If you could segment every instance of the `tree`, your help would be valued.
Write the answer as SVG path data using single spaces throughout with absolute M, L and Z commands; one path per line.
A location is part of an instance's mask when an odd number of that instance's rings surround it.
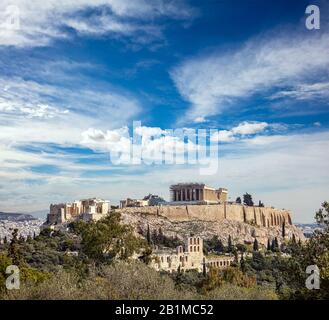
M 231 235 L 229 235 L 228 240 L 228 244 L 227 251 L 229 252 L 233 252 L 233 248 L 234 250 L 232 240 L 231 238 Z
M 263 204 L 261 200 L 259 200 L 259 205 L 257 206 L 262 207 L 264 207 L 264 202 Z
M 286 235 L 285 228 L 285 221 L 283 221 L 282 228 L 282 236 L 284 239 Z
M 22 260 L 21 254 L 19 246 L 18 231 L 18 229 L 14 229 L 12 233 L 12 237 L 8 250 L 8 254 L 12 261 L 14 265 L 18 266 L 21 264 Z
M 153 244 L 157 244 L 157 240 L 158 236 L 157 231 L 155 228 L 152 232 L 151 239 Z
M 158 231 L 157 241 L 159 244 L 163 244 L 164 240 L 164 237 L 163 232 L 161 226 Z
M 219 238 L 219 237 L 215 235 L 209 240 L 205 241 L 205 243 L 204 243 L 207 250 L 208 251 L 212 250 L 218 252 L 224 252 L 224 246 L 222 242 Z
M 241 204 L 242 202 L 241 198 L 239 197 L 236 198 L 236 203 Z
M 245 273 L 246 269 L 246 263 L 244 259 L 243 253 L 241 253 L 240 264 L 240 268 L 243 273 Z
M 151 238 L 149 225 L 148 223 L 147 230 L 147 238 L 146 236 L 147 240 L 147 243 L 150 244 L 151 244 Z
M 98 263 L 99 262 L 110 261 L 114 258 L 122 259 L 124 260 L 130 257 L 135 252 L 139 252 L 143 249 L 147 248 L 146 242 L 134 236 L 133 231 L 131 227 L 120 223 L 120 213 L 114 212 L 100 220 L 88 222 L 79 221 L 75 223 L 74 229 L 76 230 L 77 234 L 81 236 L 81 248 L 83 253 L 88 257 Z
M 252 197 L 249 193 L 245 193 L 243 196 L 243 203 L 248 206 L 254 206 L 253 199 L 252 201 Z
M 293 244 L 297 244 L 296 237 L 294 233 L 292 236 L 292 242 Z
M 205 258 L 203 258 L 203 276 L 206 277 L 207 273 L 206 269 L 206 265 Z
M 326 202 L 323 202 L 321 206 L 323 206 L 316 212 L 315 216 L 315 219 L 318 224 L 323 225 L 326 227 L 329 227 L 329 202 L 325 201 Z
M 257 239 L 255 238 L 253 245 L 253 251 L 259 251 L 259 245 Z
M 268 237 L 267 247 L 267 251 L 271 251 L 271 243 L 269 238 Z
M 279 245 L 277 237 L 274 237 L 276 238 L 272 240 L 271 249 L 272 252 L 278 252 L 279 250 Z
M 294 248 L 291 253 L 292 256 L 287 271 L 290 290 L 288 297 L 284 297 L 289 299 L 318 300 L 325 300 L 329 299 L 329 255 L 328 251 L 329 245 L 329 202 L 323 202 L 321 207 L 315 214 L 315 219 L 317 223 L 323 226 L 323 228 L 314 232 L 310 239 L 303 244 L 301 243 L 300 238 L 297 244 L 294 234 L 291 240 L 292 247 Z M 305 287 L 305 271 L 307 267 L 315 265 L 319 268 L 320 284 L 320 289 L 316 290 L 310 290 Z

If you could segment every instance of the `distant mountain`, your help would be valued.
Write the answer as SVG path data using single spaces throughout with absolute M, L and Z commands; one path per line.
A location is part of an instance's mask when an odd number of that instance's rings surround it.
M 30 214 L 16 213 L 10 213 L 0 212 L 0 220 L 18 221 L 24 221 L 35 220 L 38 218 L 36 218 Z

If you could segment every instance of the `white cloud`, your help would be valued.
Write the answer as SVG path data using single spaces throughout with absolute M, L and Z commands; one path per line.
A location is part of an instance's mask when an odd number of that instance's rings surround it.
M 68 26 L 80 34 L 107 35 L 116 35 L 127 36 L 138 39 L 139 33 L 144 33 L 143 39 L 148 38 L 151 40 L 162 36 L 161 27 L 155 25 L 154 20 L 163 17 L 168 17 L 174 19 L 184 20 L 192 18 L 196 13 L 194 9 L 190 7 L 183 1 L 176 2 L 161 0 L 150 1 L 142 0 L 92 0 L 64 0 L 60 1 L 56 0 L 49 0 L 45 1 L 37 0 L 32 1 L 28 0 L 2 0 L 0 7 L 0 12 L 4 12 L 8 6 L 15 6 L 19 9 L 20 26 L 20 30 L 14 30 L 7 27 L 5 25 L 0 27 L 0 45 L 24 47 L 27 46 L 41 46 L 48 45 L 52 39 L 59 39 L 68 38 L 70 34 L 67 29 Z M 88 10 L 94 13 L 87 17 L 81 14 Z
M 212 135 L 211 137 L 211 141 L 216 142 L 232 142 L 240 140 L 243 136 L 252 135 L 263 132 L 268 126 L 269 128 L 269 124 L 265 122 L 256 122 L 244 121 L 229 130 L 220 130 Z
M 286 98 L 291 98 L 299 100 L 305 100 L 321 98 L 325 98 L 329 97 L 329 82 L 315 82 L 317 83 L 309 84 L 303 84 L 295 86 L 293 89 L 280 91 L 276 93 L 270 97 L 271 99 Z
M 304 91 L 304 97 L 311 92 L 329 90 L 326 84 L 316 84 L 311 87 L 302 86 L 305 78 L 314 77 L 329 68 L 329 34 L 315 35 L 290 34 L 259 37 L 248 41 L 240 49 L 224 52 L 219 50 L 215 53 L 198 56 L 185 61 L 171 72 L 171 76 L 178 90 L 184 99 L 191 103 L 191 110 L 188 110 L 185 116 L 186 121 L 219 114 L 238 99 L 250 97 L 257 93 L 263 93 L 275 87 L 300 86 L 299 89 Z
M 268 127 L 268 124 L 265 122 L 248 122 L 247 121 L 240 123 L 238 126 L 233 128 L 232 131 L 233 134 L 245 135 L 254 134 L 261 132 L 267 127 Z
M 157 127 L 152 127 L 140 126 L 135 128 L 135 133 L 141 137 L 141 141 L 137 143 L 140 145 L 143 159 L 150 160 L 157 160 L 162 159 L 162 153 L 174 155 L 182 155 L 186 151 L 196 151 L 197 145 L 190 141 L 184 142 L 182 138 L 180 137 L 169 134 L 167 130 L 163 130 Z M 111 153 L 122 153 L 126 157 L 130 158 L 132 155 L 132 137 L 130 137 L 128 127 L 124 127 L 117 129 L 104 131 L 90 128 L 82 133 L 82 137 L 81 144 L 98 151 L 105 151 Z

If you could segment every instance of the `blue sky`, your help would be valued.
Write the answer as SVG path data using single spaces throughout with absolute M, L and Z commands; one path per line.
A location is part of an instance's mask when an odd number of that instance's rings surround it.
M 328 107 L 329 89 L 329 9 L 327 1 L 278 0 L 273 2 L 257 0 L 224 1 L 204 0 L 187 1 L 143 0 L 75 0 L 51 1 L 3 0 L 0 6 L 2 21 L 9 5 L 16 5 L 19 11 L 20 29 L 14 30 L 0 24 L 0 211 L 29 211 L 47 210 L 49 204 L 94 196 L 106 198 L 115 203 L 126 197 L 141 197 L 150 192 L 169 198 L 169 184 L 184 181 L 203 181 L 215 187 L 227 187 L 232 200 L 246 192 L 252 193 L 256 201 L 261 200 L 268 205 L 291 209 L 296 222 L 310 222 L 322 201 L 328 200 L 329 174 L 329 111 Z M 127 134 L 132 132 L 133 121 L 141 121 L 143 132 L 147 135 L 167 129 L 218 129 L 220 142 L 219 169 L 215 174 L 203 176 L 195 165 L 114 165 L 109 158 L 110 151 L 127 148 Z M 305 26 L 305 10 L 308 4 L 318 4 L 321 14 L 321 29 L 309 31 Z M 160 140 L 155 141 L 146 143 L 149 149 Z

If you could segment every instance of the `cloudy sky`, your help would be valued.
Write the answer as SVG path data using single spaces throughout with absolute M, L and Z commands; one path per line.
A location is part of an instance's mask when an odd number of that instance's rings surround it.
M 0 8 L 0 211 L 46 212 L 49 204 L 96 196 L 108 199 L 114 203 L 128 196 L 138 198 L 151 192 L 169 198 L 169 185 L 178 182 L 200 181 L 215 187 L 227 187 L 232 200 L 246 192 L 252 193 L 255 201 L 261 200 L 267 205 L 290 209 L 296 222 L 312 222 L 315 211 L 324 200 L 329 200 L 329 72 L 329 7 L 326 1 L 311 1 L 321 8 L 321 29 L 309 31 L 305 26 L 305 9 L 310 2 L 301 0 L 278 0 L 272 3 L 261 0 L 174 0 L 47 0 L 1 0 Z M 212 175 L 201 174 L 197 164 L 114 164 L 110 158 L 110 152 L 129 152 L 133 121 L 140 121 L 139 133 L 143 136 L 143 148 L 149 152 L 157 152 L 159 146 L 195 149 L 195 141 L 184 140 L 181 147 L 173 137 L 164 137 L 168 129 L 196 129 L 219 130 L 217 136 L 210 136 L 211 141 L 219 142 L 219 169 Z M 19 18 L 19 24 L 7 17 L 14 12 Z

